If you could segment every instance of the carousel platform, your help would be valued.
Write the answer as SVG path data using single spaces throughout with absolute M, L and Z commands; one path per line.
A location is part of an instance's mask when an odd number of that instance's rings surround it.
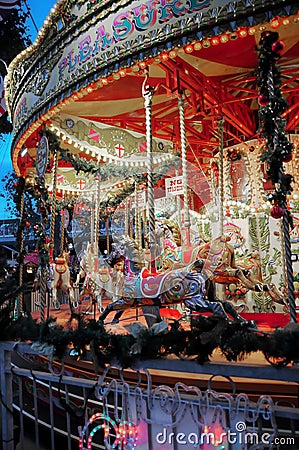
M 241 313 L 241 316 L 248 321 L 254 321 L 261 331 L 272 331 L 279 327 L 285 327 L 290 322 L 290 318 L 289 314 L 281 313 Z M 123 325 L 137 320 L 145 324 L 145 320 L 143 315 L 141 309 L 133 310 L 125 311 L 119 324 L 111 325 L 108 318 L 106 322 L 108 327 L 113 328 L 114 332 L 124 331 Z M 64 326 L 69 321 L 70 317 L 70 309 L 68 304 L 62 304 L 58 310 L 52 306 L 49 309 L 49 316 L 56 318 L 57 324 Z M 89 301 L 84 301 L 73 311 L 85 315 L 87 319 L 98 319 L 99 315 L 99 311 L 89 307 Z M 167 308 L 161 308 L 160 311 L 162 317 L 166 320 L 176 320 L 180 319 L 182 315 L 177 309 Z M 40 316 L 40 312 L 37 308 L 32 314 L 33 319 L 39 320 Z M 182 323 L 184 326 L 188 326 L 187 321 L 183 319 Z M 297 313 L 297 322 L 299 322 L 299 313 Z M 207 316 L 211 313 L 204 313 L 203 315 Z M 112 322 L 113 316 L 113 312 L 110 317 Z M 106 307 L 106 301 L 102 306 Z
M 195 386 L 204 390 L 210 388 L 221 392 L 236 393 L 246 393 L 253 402 L 264 394 L 271 396 L 277 404 L 281 402 L 287 402 L 298 407 L 298 387 L 299 371 L 297 366 L 291 363 L 284 367 L 275 367 L 268 363 L 261 352 L 255 352 L 240 361 L 227 361 L 217 348 L 212 354 L 209 362 L 201 364 L 193 360 L 183 360 L 174 355 L 161 359 L 147 361 L 143 360 L 138 361 L 132 369 L 125 369 L 126 378 L 133 383 L 136 377 L 136 369 L 141 371 L 145 368 L 150 371 L 154 385 L 166 384 L 172 386 L 179 381 L 189 386 Z M 289 321 L 289 316 L 284 314 L 272 314 L 268 313 L 254 314 L 245 313 L 241 315 L 248 320 L 255 320 L 260 331 L 270 332 L 279 327 L 284 327 Z M 96 376 L 93 361 L 86 359 L 74 360 L 66 359 L 63 366 L 69 375 L 92 378 Z M 124 326 L 137 320 L 145 325 L 145 319 L 141 311 L 130 310 L 124 312 L 122 320 L 117 324 L 112 324 L 108 319 L 105 327 L 108 332 L 118 334 L 129 333 Z M 68 304 L 62 304 L 60 311 L 50 307 L 50 316 L 55 317 L 58 325 L 66 326 L 70 318 L 70 310 Z M 90 312 L 85 315 L 87 319 L 99 318 L 99 311 L 88 311 L 88 302 L 83 302 L 75 312 Z M 161 315 L 167 316 L 165 320 L 171 320 L 180 315 L 178 310 L 162 308 Z M 181 323 L 185 330 L 190 326 L 188 320 L 182 320 Z M 33 312 L 33 318 L 39 320 L 39 311 Z M 56 362 L 57 370 L 61 370 L 60 363 Z M 111 322 L 114 317 L 111 313 Z

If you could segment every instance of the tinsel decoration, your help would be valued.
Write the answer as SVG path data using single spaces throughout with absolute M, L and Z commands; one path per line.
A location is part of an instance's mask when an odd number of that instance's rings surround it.
M 279 36 L 277 32 L 269 31 L 264 31 L 261 36 L 258 50 L 259 62 L 257 76 L 258 91 L 259 115 L 260 126 L 258 132 L 265 138 L 266 142 L 265 146 L 261 155 L 261 160 L 268 163 L 268 167 L 267 174 L 276 190 L 268 197 L 272 204 L 281 206 L 285 203 L 287 194 L 290 194 L 292 190 L 291 183 L 293 179 L 292 175 L 284 173 L 283 163 L 289 161 L 292 156 L 293 144 L 289 141 L 285 131 L 286 129 L 286 120 L 282 116 L 288 106 L 287 102 L 283 96 L 281 90 L 281 79 L 279 66 L 277 64 L 284 46 L 283 42 L 279 40 Z

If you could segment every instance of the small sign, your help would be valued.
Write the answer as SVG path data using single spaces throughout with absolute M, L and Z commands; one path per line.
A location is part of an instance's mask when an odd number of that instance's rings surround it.
M 177 176 L 179 177 L 167 178 L 165 180 L 165 184 L 166 196 L 177 195 L 183 194 L 184 189 L 183 188 L 183 177 L 181 176 Z
M 146 191 L 142 191 L 138 193 L 138 207 L 140 208 L 144 208 L 146 205 Z M 135 207 L 135 194 L 132 194 L 130 198 L 131 202 L 131 206 L 134 207 Z
M 37 176 L 39 177 L 43 177 L 45 173 L 47 167 L 48 161 L 48 155 L 49 151 L 48 140 L 46 136 L 42 136 L 39 143 L 38 148 L 36 159 L 36 168 Z

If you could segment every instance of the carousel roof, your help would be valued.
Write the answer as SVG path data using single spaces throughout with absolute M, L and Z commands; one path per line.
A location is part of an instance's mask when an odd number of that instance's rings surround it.
M 142 88 L 147 70 L 149 75 L 148 83 L 155 89 L 152 111 L 152 131 L 155 149 L 162 159 L 180 148 L 178 97 L 185 95 L 185 117 L 188 161 L 205 166 L 218 153 L 220 120 L 223 116 L 224 147 L 240 144 L 246 146 L 246 142 L 258 137 L 257 97 L 256 72 L 258 64 L 257 46 L 262 32 L 267 29 L 277 31 L 285 46 L 279 61 L 282 80 L 282 90 L 288 101 L 289 107 L 284 116 L 287 122 L 286 130 L 292 132 L 298 128 L 299 116 L 297 112 L 299 99 L 298 90 L 299 73 L 298 12 L 292 1 L 278 2 L 275 10 L 271 2 L 238 1 L 219 6 L 217 1 L 208 3 L 206 15 L 194 8 L 188 23 L 188 14 L 170 17 L 169 23 L 161 28 L 161 36 L 156 24 L 145 33 L 134 28 L 134 36 L 114 42 L 112 38 L 102 48 L 101 62 L 97 61 L 98 40 L 92 45 L 96 17 L 102 18 L 101 27 L 97 29 L 97 40 L 101 29 L 106 29 L 116 14 L 113 8 L 107 10 L 109 16 L 103 17 L 103 6 L 79 6 L 71 1 L 65 1 L 53 10 L 36 43 L 12 63 L 7 83 L 7 99 L 14 122 L 15 135 L 12 156 L 15 169 L 20 172 L 20 151 L 23 146 L 28 147 L 30 156 L 34 158 L 40 129 L 48 124 L 63 140 L 63 145 L 75 154 L 81 154 L 86 157 L 142 166 L 145 137 L 145 112 Z M 137 12 L 136 2 L 131 2 L 116 19 L 127 17 L 125 10 Z M 31 60 L 33 70 L 25 74 Z M 59 30 L 58 16 L 63 23 Z M 30 168 L 32 158 L 25 163 Z M 90 18 L 90 22 L 83 22 L 84 17 Z M 119 55 L 130 55 L 131 47 L 131 57 L 125 58 Z M 57 36 L 52 33 L 55 24 Z M 196 34 L 193 25 L 197 20 Z M 71 12 L 75 18 L 72 23 Z
M 234 38 L 222 43 L 219 36 L 159 55 L 158 61 L 153 60 L 149 66 L 149 84 L 157 89 L 153 99 L 153 115 L 152 130 L 155 138 L 173 143 L 174 148 L 180 145 L 179 114 L 178 109 L 178 90 L 185 93 L 185 112 L 186 134 L 189 151 L 188 160 L 195 163 L 198 157 L 202 163 L 204 158 L 209 158 L 217 152 L 219 144 L 218 127 L 219 119 L 224 116 L 224 139 L 226 147 L 256 138 L 258 129 L 256 72 L 258 63 L 256 48 L 260 37 L 260 31 L 250 35 L 246 30 L 246 36 L 242 37 L 236 33 Z M 91 121 L 96 126 L 107 124 L 122 130 L 126 129 L 145 134 L 145 122 L 144 101 L 142 95 L 142 85 L 145 75 L 142 69 L 136 72 L 127 68 L 119 79 L 112 83 L 102 87 L 92 86 L 90 93 L 65 106 L 62 110 L 64 117 L 72 116 Z M 298 126 L 299 118 L 298 113 L 299 59 L 298 26 L 287 25 L 279 27 L 279 34 L 285 45 L 285 49 L 279 62 L 283 85 L 283 93 L 288 100 L 289 108 L 285 115 L 288 131 L 294 130 Z M 53 123 L 57 120 L 54 116 Z

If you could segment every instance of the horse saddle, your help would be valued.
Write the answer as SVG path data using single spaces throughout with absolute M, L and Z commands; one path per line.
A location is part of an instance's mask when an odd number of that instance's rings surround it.
M 146 297 L 147 298 L 155 298 L 159 295 L 161 294 L 164 280 L 167 274 L 165 272 L 163 273 L 152 273 L 148 271 L 148 270 L 144 268 L 141 272 L 140 277 L 141 275 L 140 289 L 142 296 Z
M 55 269 L 57 273 L 61 274 L 65 273 L 67 269 L 67 265 L 64 259 L 65 258 L 59 258 L 59 257 L 55 259 Z
M 198 252 L 198 247 L 187 247 L 189 248 L 185 248 L 178 251 L 178 253 L 183 264 L 187 265 L 191 264 L 194 260 L 196 260 Z

